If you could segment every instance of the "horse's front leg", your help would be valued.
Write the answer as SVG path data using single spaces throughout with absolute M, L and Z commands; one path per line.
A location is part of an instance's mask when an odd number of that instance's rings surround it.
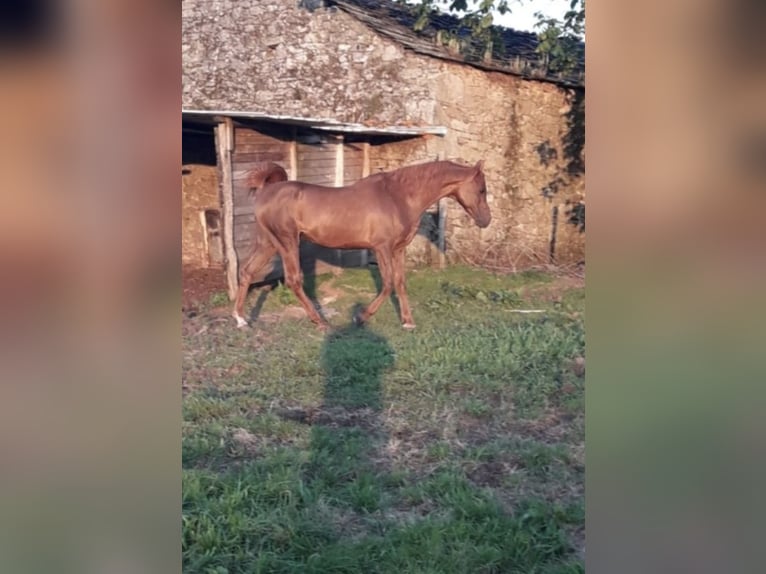
M 318 326 L 320 330 L 325 331 L 329 330 L 329 325 L 326 320 L 321 317 L 312 301 L 307 296 L 303 287 L 303 274 L 300 265 L 299 243 L 297 241 L 295 245 L 285 246 L 285 251 L 279 250 L 283 261 L 285 276 L 285 283 L 295 294 L 304 308 L 310 320 Z
M 408 330 L 415 329 L 416 325 L 412 316 L 405 285 L 405 247 L 394 252 L 392 263 L 393 263 L 393 284 L 399 302 L 402 327 Z
M 356 324 L 360 325 L 368 321 L 371 316 L 375 314 L 384 301 L 391 295 L 393 285 L 392 276 L 392 259 L 391 250 L 387 249 L 374 249 L 382 283 L 382 290 L 378 295 L 366 308 L 355 315 L 353 319 Z

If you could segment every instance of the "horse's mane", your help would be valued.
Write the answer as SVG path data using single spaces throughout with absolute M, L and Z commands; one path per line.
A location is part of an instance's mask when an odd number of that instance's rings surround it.
M 440 160 L 406 166 L 387 172 L 380 173 L 393 182 L 395 182 L 393 187 L 403 193 L 410 193 L 422 183 L 426 181 L 441 180 L 453 178 L 459 181 L 465 177 L 468 170 L 472 169 L 472 166 L 462 164 L 447 160 Z
M 402 193 L 411 193 L 415 189 L 419 188 L 423 182 L 438 180 L 451 179 L 459 180 L 465 177 L 467 170 L 471 170 L 472 166 L 462 164 L 447 160 L 441 160 L 406 166 L 387 172 L 381 172 L 372 176 L 382 178 L 389 181 L 388 187 Z M 274 183 L 288 181 L 289 177 L 285 169 L 278 164 L 270 161 L 263 161 L 249 172 L 247 182 L 251 196 L 267 185 Z
M 267 161 L 261 163 L 249 172 L 248 179 L 249 194 L 252 195 L 265 186 L 265 185 L 278 182 L 287 181 L 288 177 L 287 173 L 283 167 L 273 162 Z

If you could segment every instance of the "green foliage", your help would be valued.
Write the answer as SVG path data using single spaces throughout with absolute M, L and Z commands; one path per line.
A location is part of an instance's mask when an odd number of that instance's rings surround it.
M 492 27 L 494 22 L 493 12 L 505 13 L 510 11 L 508 0 L 466 0 L 452 0 L 446 8 L 452 12 L 462 12 L 461 19 L 463 24 L 471 30 L 473 37 L 481 41 L 483 46 L 489 46 L 494 37 Z M 413 27 L 417 31 L 421 31 L 428 25 L 430 14 L 435 11 L 437 2 L 433 0 L 422 0 L 412 7 L 417 20 Z
M 582 57 L 580 43 L 585 31 L 585 0 L 571 0 L 569 9 L 561 20 L 546 15 L 540 12 L 536 12 L 539 44 L 536 50 L 542 57 L 549 71 L 566 73 L 578 68 Z M 473 37 L 486 47 L 491 46 L 495 35 L 492 30 L 494 22 L 493 13 L 504 14 L 511 11 L 509 0 L 453 0 L 445 7 L 449 11 L 455 13 L 471 31 Z M 428 24 L 430 15 L 436 8 L 436 0 L 420 0 L 413 8 L 416 14 L 415 31 L 423 30 Z
M 300 481 L 297 461 L 283 460 L 251 463 L 239 471 L 217 476 L 204 470 L 183 472 L 183 530 L 182 547 L 185 572 L 283 572 L 287 573 L 426 572 L 460 574 L 467 572 L 582 572 L 581 564 L 567 559 L 571 550 L 565 532 L 570 525 L 582 523 L 581 506 L 570 508 L 536 499 L 523 500 L 512 514 L 506 511 L 492 495 L 473 486 L 461 472 L 443 471 L 421 482 L 407 485 L 425 501 L 441 510 L 413 521 L 395 522 L 378 515 L 379 527 L 365 516 L 382 502 L 380 483 L 368 477 L 357 482 L 344 502 L 318 498 Z
M 536 13 L 539 44 L 536 50 L 544 57 L 549 70 L 555 72 L 569 72 L 577 68 L 582 58 L 579 44 L 584 34 L 585 28 L 585 0 L 570 0 L 570 10 L 565 13 L 563 20 L 549 17 L 540 12 Z
M 517 305 L 521 302 L 521 297 L 517 291 L 505 289 L 494 289 L 490 290 L 472 286 L 453 283 L 449 281 L 444 281 L 441 286 L 442 291 L 448 295 L 451 299 L 474 299 L 479 302 L 484 303 L 495 303 L 510 307 Z

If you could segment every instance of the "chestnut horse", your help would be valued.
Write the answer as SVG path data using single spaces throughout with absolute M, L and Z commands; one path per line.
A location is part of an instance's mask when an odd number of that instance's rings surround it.
M 375 254 L 382 282 L 382 289 L 375 299 L 354 317 L 356 324 L 362 324 L 374 314 L 394 289 L 399 300 L 402 327 L 409 330 L 415 327 L 405 287 L 405 249 L 417 232 L 422 215 L 429 206 L 445 196 L 455 199 L 482 229 L 487 227 L 491 219 L 482 161 L 473 166 L 465 166 L 449 161 L 434 161 L 371 175 L 345 187 L 328 187 L 289 180 L 283 168 L 273 163 L 266 163 L 252 173 L 250 181 L 255 189 L 255 226 L 253 236 L 254 244 L 250 257 L 241 269 L 233 313 L 239 327 L 247 326 L 242 312 L 248 288 L 277 253 L 281 256 L 285 275 L 285 283 L 296 295 L 311 320 L 323 330 L 328 326 L 303 290 L 303 277 L 299 260 L 299 245 L 301 235 L 321 246 L 339 249 L 372 249 Z

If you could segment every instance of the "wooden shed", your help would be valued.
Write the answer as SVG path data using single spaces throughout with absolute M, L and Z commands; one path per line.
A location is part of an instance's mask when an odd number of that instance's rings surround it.
M 250 173 L 261 161 L 272 161 L 284 167 L 290 179 L 330 186 L 348 185 L 372 173 L 375 153 L 381 146 L 392 145 L 423 137 L 444 135 L 446 129 L 438 127 L 374 127 L 303 118 L 271 116 L 253 113 L 183 110 L 184 133 L 198 137 L 207 132 L 214 147 L 218 178 L 219 217 L 215 210 L 206 209 L 199 219 L 210 227 L 202 234 L 216 247 L 218 237 L 223 253 L 222 262 L 230 297 L 235 295 L 239 267 L 249 255 L 252 243 L 253 205 L 249 192 L 248 178 Z M 301 261 L 305 273 L 313 274 L 329 267 L 367 266 L 369 254 L 365 251 L 328 249 L 305 241 L 301 248 Z M 273 262 L 270 277 L 275 278 L 281 274 L 281 265 L 277 256 Z

